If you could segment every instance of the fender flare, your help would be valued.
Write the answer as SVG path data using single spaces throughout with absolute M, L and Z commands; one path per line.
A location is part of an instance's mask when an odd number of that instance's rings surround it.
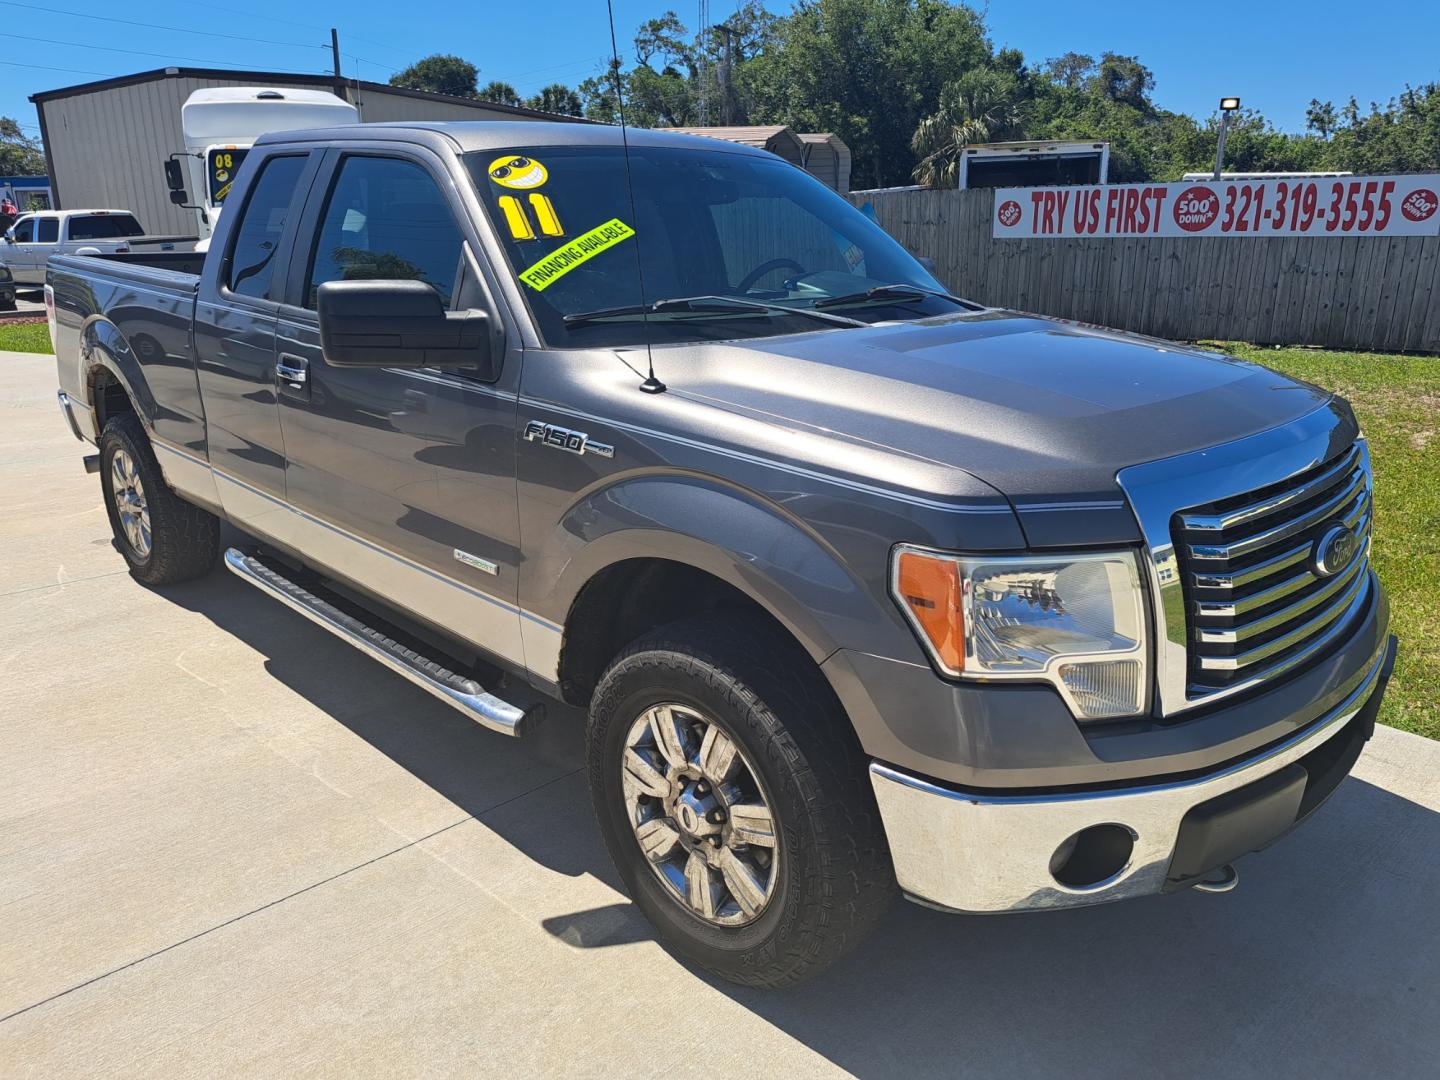
M 736 588 L 778 620 L 819 664 L 841 647 L 869 648 L 892 623 L 877 607 L 874 591 L 848 568 L 838 552 L 805 523 L 756 493 L 711 478 L 677 473 L 651 473 L 619 479 L 581 495 L 527 558 L 532 609 L 565 634 L 571 609 L 586 585 L 605 569 L 636 559 L 666 560 L 703 571 Z M 554 582 L 542 593 L 539 585 Z
M 139 362 L 125 337 L 114 324 L 98 314 L 89 319 L 80 330 L 80 344 L 83 360 L 81 375 L 88 406 L 95 412 L 97 405 L 93 396 L 94 372 L 101 367 L 115 378 L 125 392 L 147 432 L 153 432 L 153 423 L 158 407 L 145 378 Z M 97 435 L 99 425 L 97 412 Z

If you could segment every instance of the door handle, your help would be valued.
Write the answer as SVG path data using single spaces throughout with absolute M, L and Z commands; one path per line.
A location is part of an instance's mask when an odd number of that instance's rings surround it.
M 278 358 L 275 367 L 276 375 L 281 379 L 290 383 L 297 388 L 306 383 L 308 378 L 308 362 L 305 358 L 289 354 L 281 353 Z

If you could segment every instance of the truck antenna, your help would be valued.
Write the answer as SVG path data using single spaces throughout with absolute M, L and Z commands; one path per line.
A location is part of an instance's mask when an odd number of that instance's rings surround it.
M 637 220 L 636 207 L 628 141 L 628 128 L 625 115 L 625 104 L 620 72 L 620 60 L 615 30 L 613 0 L 606 0 L 612 49 L 613 62 L 611 72 L 613 80 L 621 131 L 627 190 L 632 223 Z M 645 393 L 652 394 L 663 393 L 668 387 L 654 375 L 653 354 L 648 327 L 648 316 L 642 312 L 642 323 L 645 327 L 645 345 L 647 357 L 647 376 L 638 389 Z M 637 278 L 643 307 L 646 294 L 640 250 L 640 237 L 635 235 L 635 244 Z

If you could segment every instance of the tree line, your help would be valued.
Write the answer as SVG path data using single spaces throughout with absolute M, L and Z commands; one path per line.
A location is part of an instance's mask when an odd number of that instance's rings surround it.
M 481 85 L 477 66 L 449 53 L 427 56 L 391 78 L 391 84 L 618 124 L 623 100 L 626 121 L 646 127 L 784 123 L 796 130 L 837 133 L 852 149 L 852 185 L 857 188 L 910 184 L 954 185 L 961 149 L 968 144 L 1009 139 L 1109 140 L 1112 181 L 1170 180 L 1212 166 L 1219 117 L 1200 118 L 1163 108 L 1154 99 L 1154 76 L 1138 57 L 1109 52 L 1096 56 L 1070 52 L 1035 63 L 1016 50 L 993 48 L 981 10 L 950 0 L 800 0 L 787 14 L 776 15 L 750 0 L 721 24 L 692 31 L 673 10 L 641 23 L 633 35 L 630 66 L 614 61 L 573 88 L 557 81 L 526 97 L 498 79 Z M 1440 84 L 1429 82 L 1381 103 L 1310 101 L 1304 133 L 1282 132 L 1252 108 L 1234 115 L 1227 139 L 1226 168 L 1238 171 L 1347 170 L 1369 174 L 1440 170 Z M 42 149 L 9 118 L 0 118 L 0 174 L 44 174 Z
M 0 116 L 0 175 L 34 176 L 46 174 L 46 165 L 43 151 L 38 140 L 27 136 L 13 118 Z
M 645 21 L 634 31 L 631 66 L 616 62 L 572 88 L 557 82 L 526 98 L 504 81 L 479 86 L 476 66 L 455 56 L 430 56 L 391 78 L 391 83 L 618 123 L 623 102 L 627 123 L 647 127 L 782 123 L 800 131 L 834 131 L 851 147 L 853 186 L 954 185 L 961 148 L 967 144 L 1008 139 L 1109 140 L 1112 181 L 1169 180 L 1212 166 L 1219 116 L 1197 117 L 1163 108 L 1154 99 L 1154 75 L 1138 57 L 1106 52 L 1099 57 L 1072 52 L 1034 63 L 1017 50 L 993 48 L 981 10 L 950 0 L 801 0 L 786 14 L 776 15 L 750 0 L 721 24 L 692 31 L 673 10 Z M 1342 105 L 1312 100 L 1304 133 L 1282 132 L 1252 108 L 1233 115 L 1227 141 L 1226 168 L 1238 171 L 1352 170 L 1360 174 L 1440 170 L 1440 84 L 1408 88 L 1395 99 L 1362 108 L 1353 97 Z

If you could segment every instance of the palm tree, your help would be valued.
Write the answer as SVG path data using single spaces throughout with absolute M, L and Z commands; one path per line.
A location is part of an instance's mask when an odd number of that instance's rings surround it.
M 1017 137 L 1022 134 L 1021 85 L 1012 72 L 976 67 L 945 86 L 941 92 L 936 112 L 921 120 L 912 138 L 912 148 L 921 158 L 912 172 L 916 182 L 930 188 L 954 186 L 957 181 L 959 158 L 964 147 L 971 144 Z

